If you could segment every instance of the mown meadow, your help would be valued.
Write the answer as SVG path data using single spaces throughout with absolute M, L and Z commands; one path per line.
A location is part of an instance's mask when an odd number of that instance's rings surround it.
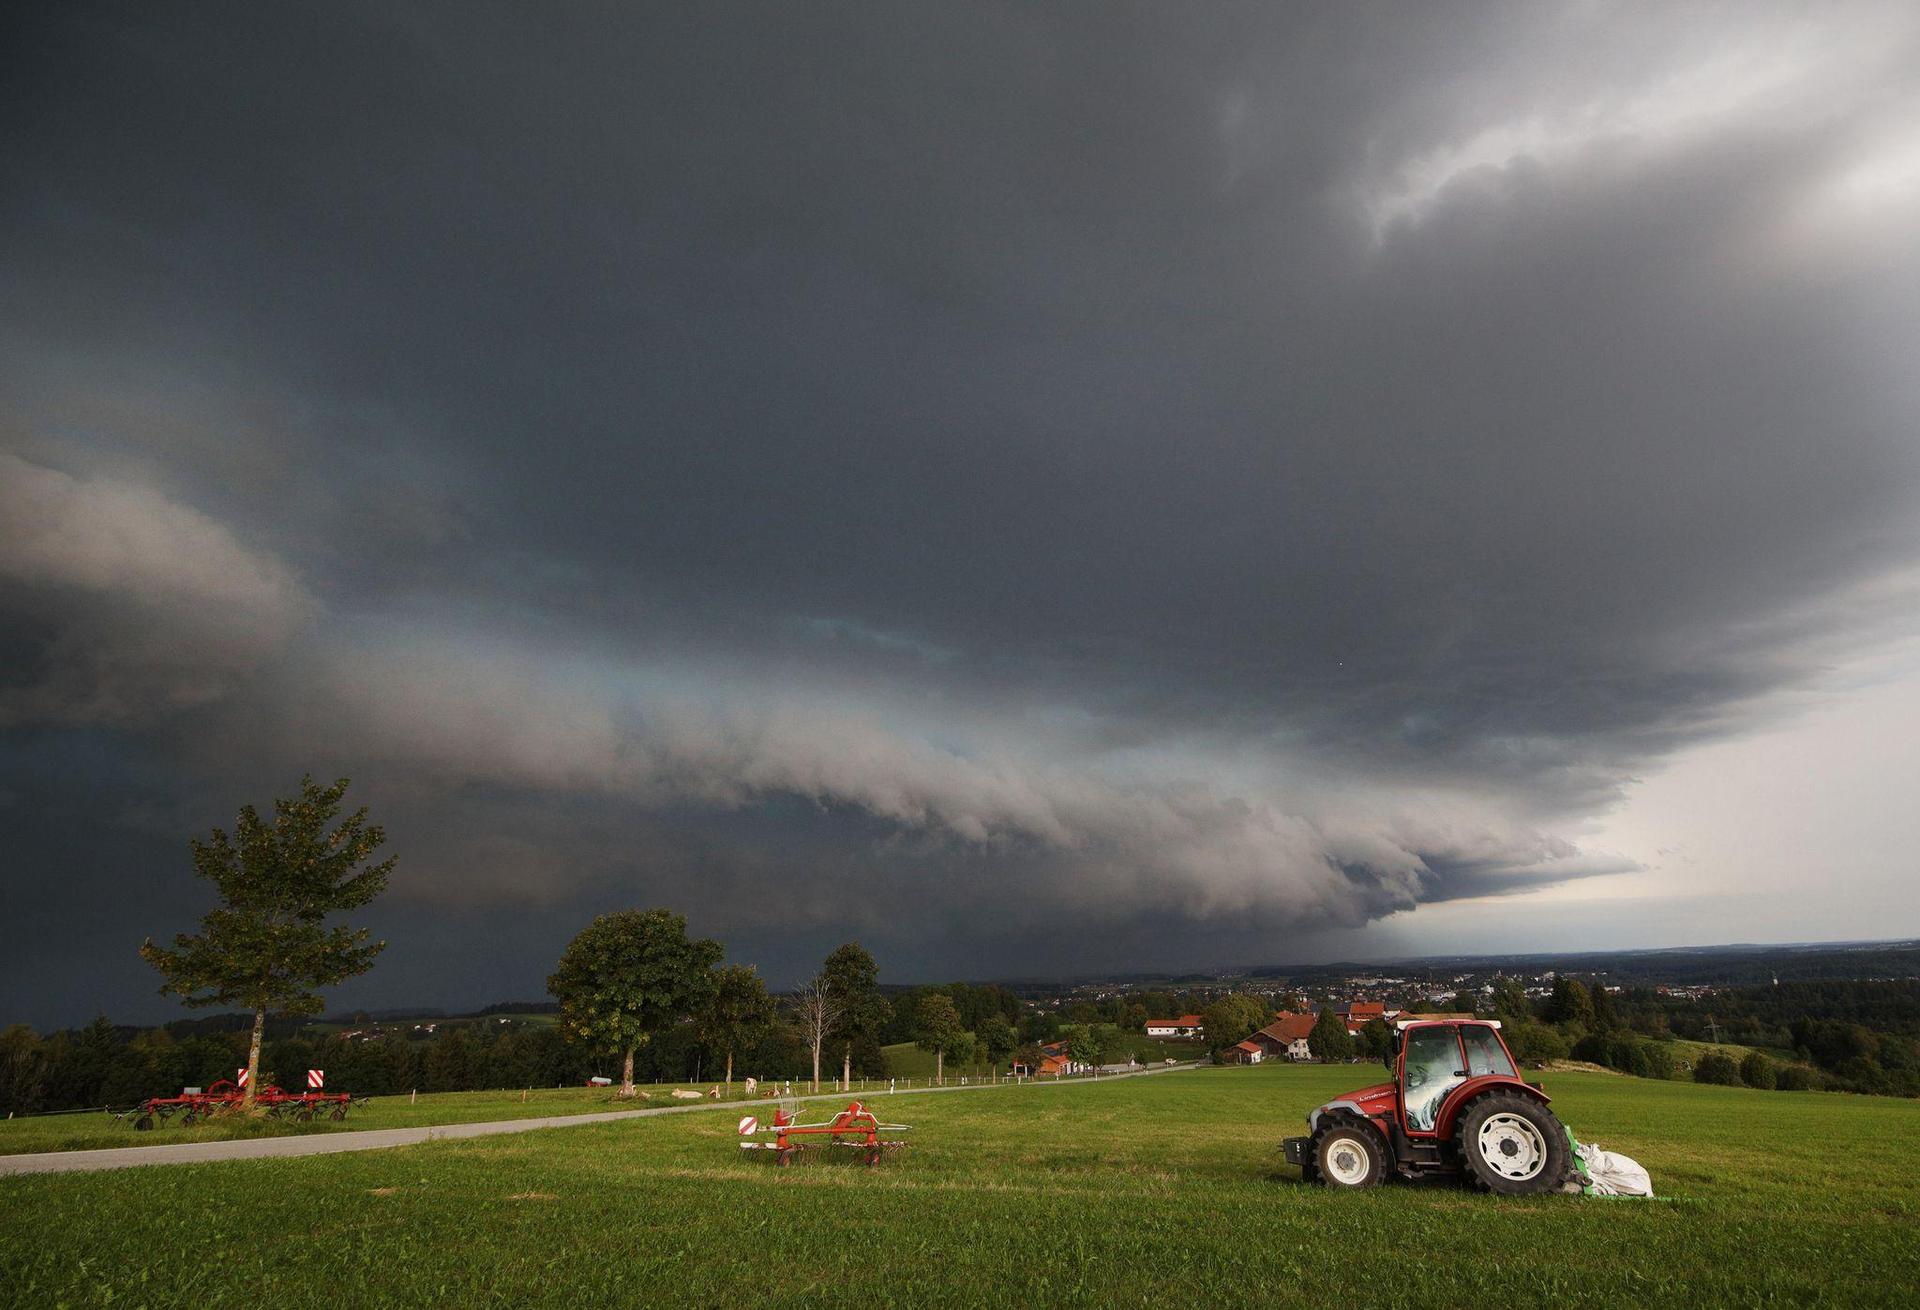
M 232 1301 L 540 1305 L 1312 1305 L 1316 1306 L 1910 1304 L 1920 1277 L 1920 1208 L 1913 1196 L 1910 1164 L 1920 1150 L 1920 1104 L 1895 1099 L 1755 1091 L 1573 1072 L 1547 1076 L 1558 1109 L 1580 1137 L 1635 1156 L 1651 1169 L 1660 1200 L 1499 1199 L 1435 1184 L 1340 1196 L 1302 1185 L 1276 1149 L 1312 1105 L 1373 1076 L 1367 1067 L 1266 1067 L 1178 1072 L 1140 1079 L 879 1098 L 883 1115 L 913 1124 L 912 1145 L 872 1170 L 823 1150 L 785 1170 L 738 1148 L 730 1110 L 338 1156 L 0 1179 L 0 1281 L 16 1304 L 205 1305 Z

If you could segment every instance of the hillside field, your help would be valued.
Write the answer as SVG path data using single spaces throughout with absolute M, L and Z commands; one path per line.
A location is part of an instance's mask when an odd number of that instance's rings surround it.
M 1586 1305 L 1909 1304 L 1920 1273 L 1920 1216 L 1910 1172 L 1920 1141 L 1920 1104 L 1893 1099 L 1744 1090 L 1571 1073 L 1547 1076 L 1557 1107 L 1579 1136 L 1631 1154 L 1648 1166 L 1663 1200 L 1495 1199 L 1448 1186 L 1389 1186 L 1364 1196 L 1303 1187 L 1276 1149 L 1311 1106 L 1372 1076 L 1366 1067 L 1281 1066 L 1168 1073 L 1154 1077 L 877 1098 L 882 1115 L 913 1124 L 912 1145 L 871 1170 L 822 1150 L 786 1169 L 737 1148 L 731 1110 L 338 1156 L 0 1179 L 0 1281 L 15 1304 L 207 1305 L 233 1300 L 370 1304 L 642 1305 Z

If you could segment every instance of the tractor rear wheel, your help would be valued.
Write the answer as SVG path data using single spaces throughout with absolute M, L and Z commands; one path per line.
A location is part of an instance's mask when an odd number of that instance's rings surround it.
M 1377 1185 L 1383 1180 L 1386 1170 L 1386 1145 L 1380 1134 L 1369 1125 L 1353 1120 L 1338 1120 L 1321 1129 L 1314 1137 L 1313 1171 L 1319 1182 L 1333 1188 L 1362 1189 Z
M 1486 1190 L 1505 1195 L 1534 1195 L 1558 1190 L 1569 1169 L 1570 1151 L 1566 1131 L 1551 1110 L 1534 1099 L 1510 1093 L 1491 1093 L 1470 1105 L 1460 1119 L 1455 1141 L 1474 1181 Z

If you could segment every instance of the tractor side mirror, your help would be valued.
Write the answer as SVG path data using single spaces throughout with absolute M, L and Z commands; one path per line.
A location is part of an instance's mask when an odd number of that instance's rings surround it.
M 1383 1058 L 1383 1064 L 1389 1073 L 1395 1072 L 1400 1044 L 1400 1035 L 1397 1031 L 1392 1034 L 1389 1046 Z

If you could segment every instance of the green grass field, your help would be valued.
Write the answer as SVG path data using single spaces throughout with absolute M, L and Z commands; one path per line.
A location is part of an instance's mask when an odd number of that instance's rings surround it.
M 1890 1099 L 1727 1089 L 1599 1075 L 1550 1075 L 1557 1106 L 1576 1132 L 1646 1163 L 1664 1200 L 1497 1199 L 1446 1186 L 1391 1186 L 1359 1196 L 1301 1186 L 1276 1149 L 1310 1106 L 1369 1076 L 1367 1068 L 1261 1067 L 1065 1085 L 883 1098 L 884 1114 L 913 1124 L 912 1145 L 873 1171 L 821 1151 L 785 1170 L 738 1148 L 727 1111 L 328 1157 L 0 1179 L 0 1282 L 12 1304 L 195 1306 L 233 1301 L 525 1305 L 788 1305 L 1311 1304 L 1317 1306 L 1911 1304 L 1920 1272 L 1920 1212 L 1909 1173 L 1920 1144 L 1920 1104 Z

